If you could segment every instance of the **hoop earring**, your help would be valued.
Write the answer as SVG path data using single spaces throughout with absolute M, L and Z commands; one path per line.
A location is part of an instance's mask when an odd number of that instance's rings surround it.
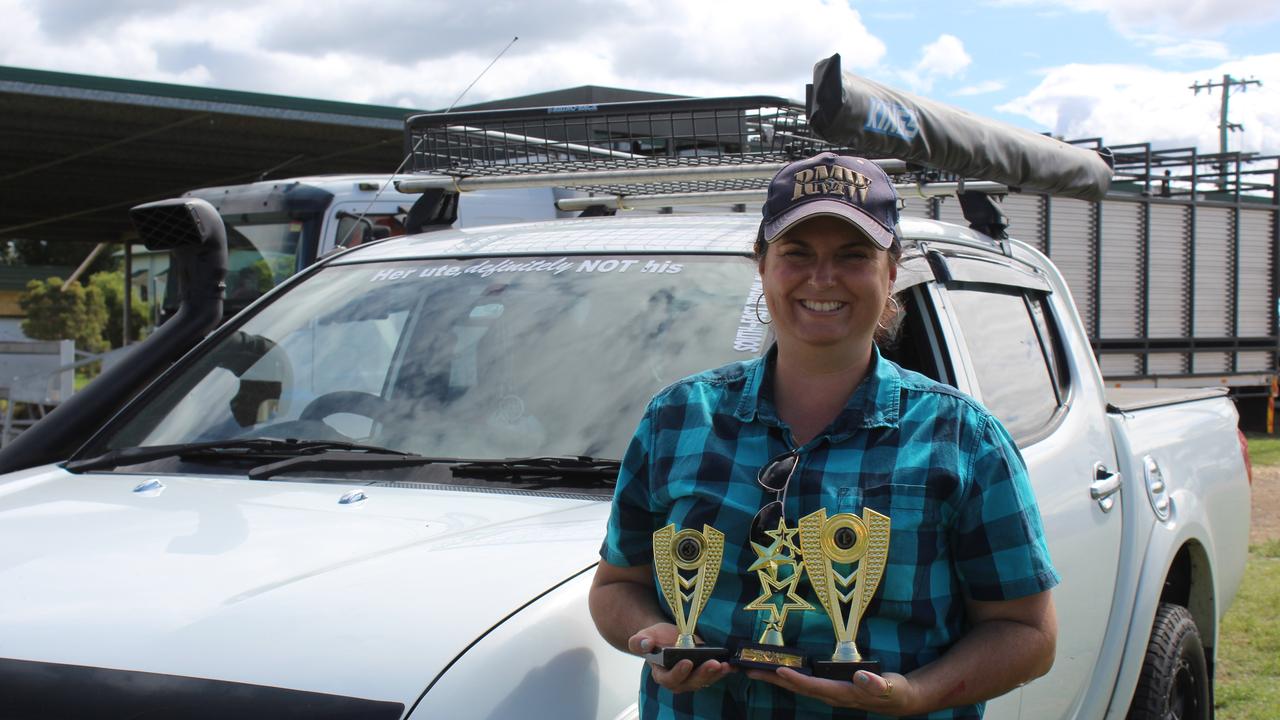
M 760 301 L 765 297 L 761 293 L 757 298 L 754 304 L 754 309 L 756 318 L 761 324 L 766 325 L 771 324 L 771 316 L 769 320 L 762 319 L 760 312 Z
M 901 311 L 901 306 L 895 295 L 889 294 L 886 304 L 886 310 L 891 308 L 890 317 L 896 318 Z M 888 332 L 889 328 L 883 321 L 884 315 L 883 312 L 881 317 L 877 319 L 876 327 L 881 331 Z

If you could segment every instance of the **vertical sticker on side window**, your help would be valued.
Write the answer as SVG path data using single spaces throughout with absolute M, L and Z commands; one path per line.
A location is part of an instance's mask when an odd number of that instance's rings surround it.
M 751 288 L 741 313 L 733 347 L 735 351 L 758 353 L 762 350 L 767 331 L 766 325 L 769 320 L 768 308 L 761 298 L 763 291 L 761 279 L 757 276 L 753 281 Z

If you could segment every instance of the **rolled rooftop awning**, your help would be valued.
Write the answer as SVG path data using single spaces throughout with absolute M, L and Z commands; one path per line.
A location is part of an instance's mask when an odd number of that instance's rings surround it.
M 816 64 L 808 111 L 810 127 L 822 140 L 852 147 L 870 156 L 896 158 L 970 178 L 999 182 L 1020 189 L 1098 202 L 1106 195 L 1113 173 L 1111 165 L 1098 151 L 1074 145 L 990 119 L 977 117 L 963 110 L 898 91 L 842 70 L 839 53 Z

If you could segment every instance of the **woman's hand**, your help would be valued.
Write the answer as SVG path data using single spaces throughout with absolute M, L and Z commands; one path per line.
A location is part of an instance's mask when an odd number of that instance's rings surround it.
M 695 668 L 691 660 L 683 659 L 669 670 L 662 667 L 654 656 L 650 655 L 664 647 L 670 647 L 674 645 L 678 636 L 678 631 L 675 625 L 668 623 L 658 623 L 639 631 L 628 640 L 628 648 L 632 653 L 640 655 L 649 661 L 652 676 L 658 684 L 674 693 L 688 692 L 703 689 L 718 681 L 734 670 L 729 663 L 709 660 L 703 662 Z
M 851 682 L 824 679 L 801 674 L 789 668 L 780 668 L 774 672 L 752 670 L 748 672 L 748 677 L 773 684 L 798 694 L 809 696 L 835 707 L 847 707 L 863 709 L 881 714 L 895 716 L 915 714 L 913 710 L 915 692 L 909 680 L 898 673 L 875 674 L 865 671 L 858 671 Z

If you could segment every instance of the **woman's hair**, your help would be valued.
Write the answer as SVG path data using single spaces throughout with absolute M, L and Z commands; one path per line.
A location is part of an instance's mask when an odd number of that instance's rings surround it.
M 892 288 L 877 323 L 877 327 L 873 338 L 877 345 L 883 348 L 893 344 L 901 320 L 900 316 L 903 311 L 901 304 L 895 299 Z M 771 244 L 764 240 L 764 225 L 763 220 L 758 228 L 756 239 L 753 246 L 753 258 L 759 266 L 763 262 Z M 900 264 L 903 253 L 901 238 L 895 227 L 894 236 L 894 241 L 886 251 L 890 256 L 890 262 L 896 265 Z

